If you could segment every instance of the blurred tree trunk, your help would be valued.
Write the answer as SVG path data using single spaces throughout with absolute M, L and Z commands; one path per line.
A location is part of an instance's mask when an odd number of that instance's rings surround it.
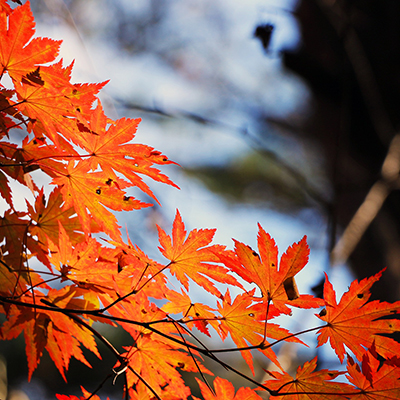
M 314 95 L 314 112 L 301 131 L 318 142 L 325 153 L 335 195 L 330 214 L 332 225 L 332 248 L 376 182 L 382 183 L 383 193 L 380 204 L 376 197 L 364 205 L 368 213 L 376 205 L 377 215 L 370 214 L 372 221 L 359 241 L 354 239 L 356 247 L 349 257 L 351 267 L 358 278 L 364 278 L 385 267 L 389 267 L 375 293 L 379 298 L 392 301 L 400 298 L 400 233 L 399 156 L 397 147 L 390 147 L 393 139 L 398 134 L 400 115 L 400 1 L 352 0 L 300 0 L 296 13 L 299 21 L 303 44 L 297 51 L 284 53 L 284 64 L 307 81 Z M 390 160 L 393 173 L 388 180 L 385 174 Z M 389 149 L 393 150 L 391 159 L 387 157 Z M 383 175 L 381 167 L 386 160 Z

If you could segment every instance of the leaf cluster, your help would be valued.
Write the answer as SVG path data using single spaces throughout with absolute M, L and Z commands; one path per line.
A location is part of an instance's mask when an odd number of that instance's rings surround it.
M 130 190 L 135 187 L 154 200 L 159 202 L 142 177 L 177 187 L 158 167 L 175 163 L 152 147 L 134 142 L 139 120 L 123 118 L 115 121 L 105 115 L 97 94 L 105 84 L 71 83 L 72 64 L 67 67 L 57 58 L 61 41 L 34 37 L 35 25 L 29 2 L 14 8 L 5 0 L 0 0 L 0 78 L 9 76 L 9 88 L 0 83 L 0 192 L 6 208 L 0 220 L 0 311 L 6 319 L 0 328 L 1 340 L 9 340 L 24 334 L 30 380 L 46 349 L 65 381 L 72 357 L 89 366 L 81 348 L 86 348 L 100 358 L 96 340 L 102 342 L 115 357 L 115 363 L 105 380 L 123 376 L 126 396 L 131 399 L 196 399 L 182 378 L 181 371 L 196 373 L 203 399 L 259 399 L 267 393 L 272 398 L 303 399 L 399 399 L 400 345 L 388 335 L 398 331 L 400 303 L 369 302 L 370 288 L 383 272 L 360 282 L 354 281 L 339 302 L 327 276 L 322 299 L 298 291 L 295 277 L 308 263 L 309 249 L 305 237 L 291 246 L 279 259 L 277 246 L 269 234 L 259 225 L 257 251 L 235 240 L 233 250 L 212 242 L 216 229 L 197 229 L 187 232 L 180 213 L 176 212 L 170 235 L 158 226 L 160 262 L 150 258 L 129 239 L 123 241 L 116 212 L 138 210 L 152 205 L 130 196 Z M 318 333 L 318 347 L 329 342 L 341 363 L 347 358 L 346 371 L 317 370 L 317 357 L 299 367 L 294 378 L 284 371 L 275 350 L 278 343 L 287 342 L 304 345 L 299 336 L 314 331 Z M 290 316 L 292 308 L 322 309 L 316 315 L 317 326 L 293 334 L 273 320 L 280 315 Z M 249 381 L 249 387 L 240 388 L 236 393 L 232 383 L 219 377 L 208 383 L 213 373 L 202 364 L 205 357 Z M 119 326 L 129 334 L 131 341 L 119 350 L 95 329 L 94 322 Z M 277 367 L 277 371 L 266 371 L 269 378 L 262 383 L 254 379 L 255 369 L 251 350 L 257 350 Z M 15 209 L 13 181 L 30 188 L 34 202 L 26 201 L 26 212 Z M 249 368 L 248 375 L 221 360 L 219 353 L 239 351 Z M 210 349 L 200 339 L 201 335 L 211 336 L 213 332 L 223 341 L 229 336 L 237 347 Z M 193 302 L 188 285 L 197 285 L 213 298 L 214 306 Z M 37 185 L 37 171 L 51 179 L 51 193 L 46 197 L 44 188 Z M 174 290 L 169 284 L 166 272 L 175 276 L 182 287 Z M 91 393 L 83 389 L 82 399 L 97 398 L 101 385 Z M 58 395 L 58 400 L 79 399 L 75 396 Z M 19 142 L 18 130 L 23 131 L 26 138 Z M 336 382 L 335 378 L 345 375 L 348 381 Z M 165 301 L 163 306 L 157 306 L 154 299 Z M 98 239 L 101 232 L 108 239 Z

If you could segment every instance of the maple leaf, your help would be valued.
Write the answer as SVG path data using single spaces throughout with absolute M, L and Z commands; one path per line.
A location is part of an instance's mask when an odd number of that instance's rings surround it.
M 390 334 L 400 330 L 400 319 L 378 319 L 387 316 L 392 316 L 400 312 L 400 301 L 392 304 L 378 301 L 367 302 L 370 296 L 370 288 L 382 275 L 383 270 L 371 277 L 359 281 L 355 280 L 351 284 L 348 291 L 344 293 L 339 303 L 337 305 L 335 292 L 327 276 L 324 288 L 324 299 L 326 306 L 317 316 L 328 324 L 318 329 L 318 347 L 329 341 L 342 363 L 345 353 L 344 344 L 353 352 L 357 359 L 361 360 L 365 352 L 365 348 L 369 348 L 375 341 L 376 351 L 385 358 L 389 358 L 394 353 L 400 353 L 400 344 L 391 338 L 382 335 Z
M 46 202 L 43 189 L 41 190 L 36 198 L 34 207 L 27 201 L 27 207 L 31 218 L 35 223 L 30 230 L 31 236 L 38 236 L 38 241 L 44 245 L 47 245 L 47 238 L 50 238 L 54 243 L 58 243 L 58 232 L 60 223 L 67 232 L 73 244 L 84 241 L 84 235 L 76 231 L 82 230 L 82 229 L 77 216 L 74 216 L 75 212 L 73 207 L 66 209 L 62 208 L 63 199 L 60 188 L 55 188 L 50 194 L 48 201 Z M 95 227 L 92 225 L 92 232 L 96 231 Z
M 1 0 L 0 3 L 0 12 L 3 13 L 7 14 L 7 15 L 11 13 L 12 11 L 11 7 L 7 4 L 7 0 Z
M 286 373 L 280 373 L 276 371 L 265 371 L 275 380 L 268 380 L 264 383 L 270 390 L 277 391 L 281 394 L 271 396 L 271 399 L 281 398 L 286 400 L 331 399 L 345 399 L 349 398 L 344 393 L 354 393 L 354 388 L 346 383 L 332 382 L 333 379 L 345 373 L 333 370 L 324 370 L 315 371 L 317 364 L 317 356 L 312 360 L 307 362 L 302 366 L 298 367 L 295 378 Z
M 137 337 L 133 346 L 129 348 L 125 347 L 128 352 L 120 355 L 126 358 L 130 367 L 135 371 L 159 394 L 166 386 L 172 391 L 177 398 L 186 399 L 190 394 L 190 390 L 185 384 L 177 368 L 183 371 L 198 372 L 197 365 L 204 372 L 211 374 L 206 368 L 202 367 L 198 360 L 196 365 L 192 358 L 181 351 L 178 351 L 173 347 L 156 339 L 154 333 L 142 334 Z M 129 387 L 135 384 L 140 380 L 129 368 L 126 372 Z
M 61 313 L 25 308 L 19 309 L 12 307 L 9 319 L 2 324 L 1 331 L 2 338 L 9 340 L 17 337 L 20 333 L 24 332 L 29 373 L 28 378 L 30 379 L 40 360 L 45 347 L 63 378 L 66 380 L 65 373 L 68 369 L 69 363 L 72 356 L 89 367 L 91 367 L 85 358 L 80 348 L 81 343 L 100 358 L 93 335 L 80 325 L 73 322 L 68 316 Z M 23 298 L 27 302 L 33 299 L 37 302 L 44 298 L 52 303 L 56 305 L 65 305 L 67 308 L 74 293 L 69 286 L 58 291 L 54 289 L 49 290 L 48 296 L 44 296 L 41 292 L 35 290 L 35 297 L 31 299 L 27 297 Z
M 12 197 L 12 192 L 6 175 L 0 170 L 0 194 L 2 198 L 6 200 L 7 203 L 11 206 L 13 206 Z
M 212 308 L 201 303 L 193 303 L 188 295 L 181 289 L 181 294 L 174 291 L 169 291 L 166 297 L 170 302 L 162 306 L 162 310 L 167 313 L 175 314 L 182 313 L 184 321 L 192 320 L 192 323 L 187 322 L 186 326 L 191 329 L 193 325 L 203 333 L 211 337 L 211 336 L 207 327 L 208 324 L 212 325 L 216 330 L 218 326 L 218 322 Z
M 106 249 L 102 248 L 100 244 L 92 237 L 86 235 L 85 240 L 73 246 L 68 235 L 59 221 L 59 236 L 57 241 L 58 245 L 54 244 L 48 237 L 49 261 L 61 274 L 61 281 L 71 280 L 78 287 L 83 290 L 82 294 L 85 299 L 89 299 L 95 305 L 93 309 L 99 308 L 99 303 L 97 296 L 101 293 L 108 293 L 112 299 L 116 298 L 114 277 L 117 273 L 116 264 L 116 260 L 107 260 Z M 102 252 L 104 257 L 99 259 Z
M 157 181 L 171 185 L 178 188 L 168 177 L 160 173 L 160 171 L 150 166 L 154 163 L 159 164 L 175 164 L 166 157 L 149 146 L 129 143 L 134 137 L 140 119 L 128 119 L 122 118 L 115 122 L 108 119 L 104 114 L 100 101 L 99 101 L 96 109 L 92 111 L 91 120 L 89 126 L 89 132 L 84 132 L 78 137 L 79 144 L 85 148 L 91 156 L 86 162 L 89 164 L 92 170 L 96 170 L 99 165 L 105 173 L 110 174 L 114 171 L 121 173 L 135 185 L 158 202 L 158 201 L 148 186 L 138 175 L 138 173 L 146 175 Z
M 281 312 L 286 314 L 290 314 L 290 309 L 285 305 L 287 304 L 302 308 L 313 308 L 318 307 L 324 304 L 322 300 L 310 295 L 299 295 L 294 278 L 296 274 L 304 268 L 308 261 L 309 249 L 305 237 L 299 242 L 292 245 L 282 256 L 278 270 L 278 250 L 274 240 L 271 237 L 259 224 L 258 243 L 259 255 L 249 246 L 235 240 L 235 253 L 231 252 L 220 253 L 218 256 L 225 265 L 249 283 L 254 283 L 260 288 L 264 300 L 268 302 L 272 300 L 274 306 Z
M 209 292 L 219 297 L 222 296 L 220 292 L 208 278 L 214 279 L 216 281 L 241 287 L 241 286 L 233 276 L 227 274 L 228 271 L 224 266 L 218 265 L 219 259 L 217 255 L 225 250 L 225 246 L 217 245 L 213 245 L 209 246 L 215 233 L 216 229 L 195 229 L 190 232 L 187 238 L 184 224 L 178 210 L 177 210 L 172 230 L 172 239 L 157 225 L 161 247 L 159 247 L 161 252 L 170 262 L 168 266 L 171 272 L 184 286 L 188 291 L 188 277 L 201 286 Z
M 232 303 L 229 288 L 223 298 L 222 304 L 218 304 L 218 310 L 221 315 L 220 322 L 218 329 L 221 338 L 225 339 L 229 332 L 235 344 L 240 348 L 247 348 L 247 341 L 253 346 L 260 346 L 259 350 L 280 368 L 281 367 L 274 351 L 270 348 L 263 349 L 265 345 L 269 344 L 267 340 L 263 340 L 265 325 L 266 310 L 264 305 L 257 304 L 253 305 L 255 288 L 248 293 L 245 293 L 237 296 Z M 266 336 L 278 340 L 290 336 L 290 332 L 276 324 L 268 322 L 266 328 Z M 251 352 L 247 349 L 240 352 L 254 375 L 254 370 Z M 305 344 L 296 337 L 289 337 L 287 341 Z
M 15 94 L 14 90 L 5 89 L 0 83 L 0 111 L 1 109 L 0 116 L 1 114 L 0 123 L 0 137 L 3 137 L 5 134 L 8 137 L 9 130 L 13 128 L 21 129 L 20 124 L 25 123 L 24 118 L 12 104 L 11 98 Z M 20 122 L 17 123 L 13 120 L 16 119 Z
M 22 76 L 34 70 L 37 65 L 47 63 L 52 61 L 57 57 L 61 41 L 57 41 L 46 38 L 31 38 L 35 32 L 35 24 L 28 0 L 25 4 L 12 11 L 7 20 L 7 15 L 4 13 L 0 14 L 0 53 L 1 77 L 6 70 L 14 81 L 20 80 Z
M 400 358 L 397 356 L 393 356 L 387 360 L 385 360 L 381 363 L 375 349 L 374 343 L 371 348 L 363 355 L 361 370 L 357 363 L 349 356 L 347 362 L 348 380 L 360 389 L 359 394 L 350 396 L 352 400 L 379 400 L 383 399 L 392 400 L 396 400 L 400 398 Z
M 59 147 L 49 144 L 45 137 L 41 136 L 37 136 L 31 139 L 31 141 L 28 136 L 23 139 L 21 148 L 16 149 L 12 157 L 23 165 L 24 171 L 32 171 L 39 168 L 44 172 L 51 177 L 55 177 L 57 171 L 63 170 L 65 165 L 62 161 L 63 159 L 80 158 L 78 154 L 70 145 Z M 61 137 L 58 143 L 67 143 Z
M 29 234 L 30 221 L 26 219 L 26 213 L 18 212 L 11 212 L 10 209 L 5 212 L 4 216 L 0 218 L 0 242 L 5 241 L 2 252 L 2 256 L 3 260 L 8 267 L 20 273 L 25 272 L 23 265 L 25 260 L 30 257 L 35 256 L 45 265 L 49 267 L 45 251 L 39 242 Z
M 100 400 L 100 398 L 98 395 L 92 394 L 86 390 L 81 386 L 81 388 L 83 395 L 79 397 L 72 395 L 68 395 L 56 394 L 57 399 L 60 400 L 85 400 L 89 398 L 89 397 L 94 400 Z M 109 400 L 109 398 L 106 399 Z
M 136 292 L 142 291 L 154 298 L 161 299 L 165 298 L 167 280 L 165 276 L 162 272 L 165 268 L 165 266 L 151 259 L 137 246 L 133 245 L 128 235 L 128 243 L 112 241 L 106 241 L 116 247 L 107 258 L 113 259 L 117 262 L 118 280 L 117 284 L 119 288 L 128 293 L 134 287 Z M 132 278 L 126 279 L 127 275 Z
M 79 113 L 68 96 L 72 92 L 68 86 L 59 88 L 54 88 L 46 83 L 42 85 L 32 82 L 27 83 L 26 81 L 15 82 L 15 88 L 19 102 L 14 105 L 20 112 L 29 117 L 32 122 L 27 126 L 34 130 L 36 136 L 41 137 L 44 133 L 59 149 L 62 138 L 59 134 L 60 133 L 67 139 L 73 138 L 79 134 L 78 122 L 79 120 Z M 61 145 L 67 146 L 67 142 L 64 140 Z M 73 151 L 70 145 L 68 150 Z
M 32 168 L 26 163 L 24 159 L 21 155 L 17 145 L 10 143 L 4 142 L 0 142 L 1 151 L 0 154 L 0 162 L 2 166 L 2 170 L 9 176 L 16 180 L 23 185 L 27 186 L 26 176 L 24 175 L 28 172 L 38 168 L 36 167 Z M 34 191 L 40 190 L 33 184 Z
M 203 396 L 205 400 L 212 400 L 216 399 L 223 400 L 261 400 L 261 397 L 253 390 L 249 388 L 240 388 L 235 395 L 235 391 L 234 386 L 230 382 L 225 379 L 218 377 L 216 377 L 213 383 L 215 394 L 211 392 L 207 385 L 203 382 L 197 378 L 196 379 L 200 387 Z M 199 399 L 193 396 L 194 400 L 199 400 Z
M 60 186 L 63 197 L 65 202 L 64 209 L 74 207 L 85 233 L 91 233 L 91 216 L 98 225 L 99 228 L 113 238 L 119 238 L 121 234 L 118 227 L 116 217 L 104 207 L 110 208 L 116 211 L 127 211 L 150 206 L 150 204 L 141 202 L 126 194 L 123 190 L 128 184 L 114 175 L 110 176 L 101 171 L 89 173 L 89 169 L 87 165 L 79 162 L 75 167 L 73 162 L 69 162 L 68 166 L 65 172 L 53 179 L 52 183 Z
M 71 76 L 72 64 L 64 68 L 62 66 L 62 59 L 58 63 L 47 66 L 38 67 L 34 76 L 24 76 L 21 82 L 15 83 L 15 90 L 18 96 L 19 102 L 15 105 L 20 111 L 28 116 L 32 122 L 30 126 L 38 137 L 45 135 L 51 139 L 60 149 L 64 148 L 73 153 L 73 149 L 58 133 L 62 134 L 65 139 L 79 145 L 83 132 L 90 132 L 87 120 L 90 120 L 93 113 L 92 105 L 97 99 L 96 95 L 107 82 L 92 84 L 72 84 L 70 80 Z

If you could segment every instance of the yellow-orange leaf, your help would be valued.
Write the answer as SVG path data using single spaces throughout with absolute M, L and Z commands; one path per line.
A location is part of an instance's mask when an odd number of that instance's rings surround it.
M 317 356 L 313 360 L 306 362 L 303 366 L 299 366 L 296 373 L 296 377 L 294 378 L 285 372 L 281 373 L 274 371 L 265 371 L 275 380 L 269 380 L 264 383 L 269 389 L 277 391 L 283 395 L 272 395 L 270 399 L 291 400 L 316 400 L 323 399 L 330 400 L 349 399 L 344 393 L 354 393 L 354 388 L 348 384 L 337 382 L 332 382 L 337 376 L 344 374 L 344 372 L 325 370 L 315 371 L 317 364 Z

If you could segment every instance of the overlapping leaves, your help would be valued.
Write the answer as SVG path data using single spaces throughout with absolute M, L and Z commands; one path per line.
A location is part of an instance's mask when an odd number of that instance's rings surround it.
M 0 0 L 0 77 L 9 74 L 11 87 L 0 86 L 0 193 L 8 208 L 0 218 L 0 311 L 5 315 L 0 330 L 1 340 L 8 340 L 24 334 L 30 379 L 46 349 L 65 380 L 72 357 L 90 366 L 81 349 L 85 347 L 100 358 L 94 335 L 113 353 L 117 360 L 109 375 L 115 380 L 124 375 L 126 392 L 131 399 L 188 399 L 192 392 L 181 377 L 182 372 L 198 373 L 200 390 L 204 399 L 259 400 L 263 390 L 279 399 L 399 399 L 399 359 L 400 345 L 388 336 L 400 330 L 399 320 L 393 316 L 399 312 L 400 303 L 369 302 L 371 285 L 380 278 L 381 273 L 360 282 L 354 281 L 338 303 L 332 284 L 326 279 L 323 299 L 299 293 L 296 280 L 308 261 L 309 249 L 305 238 L 289 247 L 278 262 L 278 249 L 272 237 L 259 225 L 257 254 L 250 246 L 235 240 L 233 251 L 212 242 L 216 229 L 194 229 L 187 233 L 181 214 L 177 211 L 170 236 L 158 226 L 160 252 L 168 261 L 163 263 L 154 260 L 128 239 L 123 241 L 115 212 L 139 209 L 151 205 L 132 196 L 129 188 L 138 187 L 150 200 L 159 201 L 142 177 L 177 187 L 157 166 L 176 164 L 152 147 L 134 142 L 139 119 L 112 120 L 105 115 L 97 94 L 105 83 L 79 84 L 70 82 L 73 63 L 64 68 L 62 60 L 56 60 L 61 42 L 45 38 L 34 38 L 34 21 L 28 1 L 23 6 L 11 7 L 6 0 Z M 299 367 L 294 378 L 282 369 L 274 345 L 283 341 L 301 344 L 300 338 L 273 321 L 279 315 L 291 316 L 291 308 L 321 308 L 317 321 L 326 324 L 309 329 L 318 332 L 318 345 L 329 342 L 342 362 L 348 348 L 362 365 L 347 356 L 347 384 L 333 380 L 345 371 L 316 370 L 317 357 Z M 279 368 L 280 372 L 267 371 L 272 379 L 261 383 L 219 360 L 218 352 L 240 351 L 250 370 L 255 374 L 252 353 L 256 348 Z M 259 387 L 260 393 L 247 386 L 236 390 L 229 381 L 216 376 L 213 385 L 208 385 L 204 374 L 212 374 L 203 365 L 203 357 L 210 358 Z M 93 322 L 107 323 L 125 330 L 130 339 L 121 353 L 93 327 Z M 237 347 L 211 350 L 198 338 L 197 332 L 213 337 L 213 330 L 224 340 L 229 337 Z M 13 180 L 30 188 L 34 200 L 26 202 L 27 210 L 16 210 Z M 189 288 L 192 282 L 208 293 L 215 305 L 193 301 Z M 41 170 L 55 188 L 38 188 L 36 175 Z M 22 142 L 13 141 L 15 129 L 29 132 Z M 178 289 L 168 283 L 168 272 L 177 277 Z M 75 396 L 58 395 L 58 400 L 79 399 Z M 84 398 L 99 398 L 82 389 Z M 100 239 L 92 234 L 100 232 L 110 237 Z

